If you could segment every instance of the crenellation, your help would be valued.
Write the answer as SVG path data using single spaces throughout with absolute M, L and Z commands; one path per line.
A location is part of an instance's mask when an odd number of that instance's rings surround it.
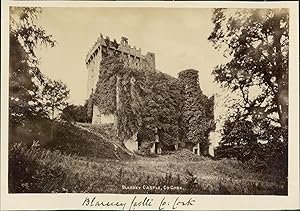
M 100 65 L 103 57 L 103 54 L 107 54 L 112 55 L 116 53 L 123 56 L 122 57 L 126 59 L 130 66 L 135 67 L 133 68 L 143 69 L 151 71 L 155 71 L 155 54 L 148 52 L 147 54 L 143 55 L 140 48 L 136 49 L 138 47 L 129 45 L 128 38 L 122 36 L 119 44 L 116 39 L 111 40 L 109 36 L 104 37 L 101 32 L 99 36 L 95 41 L 88 53 L 85 60 L 86 65 L 89 72 L 88 75 L 88 85 L 87 98 L 91 95 L 95 89 L 97 83 L 99 72 L 101 69 Z
M 101 32 L 100 35 L 89 51 L 86 57 L 85 61 L 86 65 L 89 65 L 91 61 L 95 58 L 95 52 L 100 50 L 100 48 L 105 48 L 105 49 L 109 46 L 106 46 L 110 44 L 109 49 L 113 50 L 118 50 L 119 51 L 123 54 L 127 54 L 132 55 L 135 57 L 142 58 L 141 60 L 140 58 L 140 62 L 150 62 L 149 65 L 145 65 L 143 66 L 148 66 L 150 69 L 155 70 L 155 54 L 153 53 L 149 53 L 149 52 L 145 55 L 143 55 L 140 48 L 137 49 L 136 46 L 131 47 L 128 42 L 128 38 L 124 37 L 122 37 L 120 43 L 117 42 L 115 38 L 113 42 L 111 42 L 109 36 L 106 36 L 106 38 L 103 38 L 103 36 Z M 112 43 L 116 43 L 118 45 L 117 49 L 116 48 Z
M 104 38 L 102 33 L 99 34 L 101 35 L 97 38 L 92 47 L 88 52 L 85 61 L 88 71 L 88 84 L 87 97 L 89 98 L 92 93 L 96 90 L 96 86 L 101 68 L 101 61 L 103 56 L 107 54 L 112 55 L 116 53 L 122 56 L 126 61 L 130 65 L 135 68 L 147 70 L 151 71 L 155 71 L 155 54 L 149 52 L 145 55 L 143 55 L 140 48 L 137 49 L 136 46 L 131 46 L 128 42 L 128 38 L 122 37 L 119 44 L 115 38 L 112 42 L 109 36 L 107 36 Z M 92 118 L 93 123 L 100 123 L 113 122 L 113 118 L 104 118 L 105 115 L 98 112 L 99 111 L 94 111 Z

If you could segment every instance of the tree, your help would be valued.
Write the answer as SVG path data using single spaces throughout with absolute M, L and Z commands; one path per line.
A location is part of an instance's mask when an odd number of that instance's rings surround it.
M 80 105 L 79 106 L 71 104 L 72 105 L 69 105 L 62 110 L 61 118 L 64 120 L 69 121 L 83 122 L 87 122 L 88 121 L 87 112 L 87 102 L 84 106 Z
M 35 23 L 39 15 L 43 11 L 39 8 L 19 7 L 10 7 L 10 23 L 9 30 L 10 34 L 9 81 L 9 112 L 10 126 L 23 125 L 25 121 L 36 116 L 40 116 L 44 115 L 43 111 L 38 109 L 40 107 L 36 101 L 35 94 L 39 88 L 39 86 L 44 82 L 44 78 L 38 67 L 38 59 L 36 55 L 36 47 L 40 45 L 50 45 L 52 48 L 55 44 L 55 41 L 53 40 L 51 35 L 47 35 L 44 29 Z
M 225 55 L 231 60 L 227 63 L 216 67 L 213 72 L 215 76 L 215 80 L 233 91 L 239 91 L 243 100 L 241 106 L 244 110 L 246 115 L 254 115 L 258 116 L 262 119 L 268 118 L 274 124 L 278 123 L 283 127 L 288 127 L 288 78 L 289 44 L 289 16 L 288 9 L 214 9 L 212 20 L 214 28 L 208 39 L 218 50 L 223 49 Z
M 214 9 L 212 20 L 214 28 L 208 39 L 214 46 L 217 50 L 224 50 L 224 55 L 228 57 L 229 61 L 225 64 L 217 66 L 213 72 L 216 81 L 226 88 L 232 91 L 240 94 L 240 100 L 234 105 L 235 113 L 226 121 L 223 129 L 222 138 L 218 151 L 223 153 L 223 156 L 232 156 L 244 161 L 252 159 L 265 163 L 267 166 L 284 169 L 285 174 L 287 175 L 287 167 L 288 113 L 288 78 L 289 44 L 289 16 L 288 9 Z
M 222 133 L 222 137 L 215 152 L 215 156 L 221 158 L 223 157 L 230 158 L 234 157 L 243 162 L 250 162 L 254 166 L 256 170 L 260 169 L 278 169 L 278 173 L 283 173 L 286 177 L 288 173 L 288 147 L 287 142 L 283 141 L 283 137 L 287 137 L 287 130 L 279 126 L 273 125 L 267 119 L 263 120 L 252 118 L 245 119 L 242 113 L 233 115 L 225 121 L 224 127 Z
M 52 122 L 51 127 L 51 139 L 52 141 L 53 133 L 54 121 L 56 117 L 56 112 L 60 112 L 68 105 L 67 100 L 69 96 L 69 90 L 68 90 L 66 85 L 60 81 L 50 80 L 52 79 L 47 79 L 47 82 L 45 82 L 42 91 L 41 89 L 41 93 L 39 101 L 40 103 L 43 107 L 44 111 L 46 111 L 50 118 Z
M 240 118 L 240 115 L 238 114 L 226 120 L 224 126 L 222 134 L 222 138 L 217 149 L 216 156 L 221 157 L 235 157 L 239 160 L 243 161 L 247 161 L 253 158 L 258 155 L 259 142 L 258 144 L 259 137 L 259 133 L 255 133 L 255 122 L 247 120 Z

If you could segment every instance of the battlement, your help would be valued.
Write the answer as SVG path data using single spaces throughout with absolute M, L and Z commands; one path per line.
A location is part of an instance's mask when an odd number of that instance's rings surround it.
M 105 39 L 101 33 L 100 36 L 96 40 L 91 48 L 88 52 L 85 59 L 85 63 L 88 71 L 88 82 L 87 97 L 89 97 L 94 91 L 96 89 L 96 85 L 98 81 L 99 74 L 102 70 L 101 66 L 101 62 L 106 56 L 113 55 L 121 56 L 122 59 L 129 67 L 142 70 L 149 71 L 155 71 L 155 53 L 147 52 L 144 56 L 142 53 L 140 48 L 138 49 L 134 46 L 132 47 L 130 46 L 126 37 L 122 37 L 119 43 L 115 40 L 117 39 L 112 40 L 106 35 Z
M 128 42 L 128 38 L 124 37 L 122 37 L 119 43 L 114 38 L 113 42 L 108 35 L 104 38 L 102 34 L 100 32 L 100 35 L 95 42 L 91 48 L 86 56 L 85 61 L 86 65 L 87 65 L 94 59 L 98 52 L 102 49 L 108 49 L 114 51 L 116 51 L 122 54 L 129 56 L 131 56 L 140 60 L 145 60 L 143 61 L 147 62 L 151 61 L 151 67 L 152 65 L 155 70 L 155 54 L 148 51 L 146 55 L 143 55 L 140 48 L 137 49 L 135 46 L 130 46 Z

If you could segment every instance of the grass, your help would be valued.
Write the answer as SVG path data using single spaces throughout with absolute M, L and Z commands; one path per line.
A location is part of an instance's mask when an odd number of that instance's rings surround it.
M 213 160 L 209 158 L 197 156 L 185 149 L 153 157 L 132 156 L 117 140 L 114 133 L 110 131 L 111 127 L 94 127 L 90 125 L 76 125 L 56 123 L 54 139 L 52 141 L 48 140 L 47 127 L 48 122 L 44 122 L 42 127 L 33 127 L 28 130 L 14 128 L 14 133 L 10 133 L 9 160 L 9 193 L 60 193 L 64 192 L 75 193 L 148 193 L 215 194 L 264 194 L 287 195 L 287 180 L 280 175 L 280 168 L 277 173 L 255 172 L 251 167 L 232 159 Z M 32 143 L 40 142 L 41 146 Z
M 48 193 L 55 192 L 98 193 L 156 193 L 209 194 L 270 194 L 283 195 L 287 194 L 287 184 L 283 181 L 274 181 L 274 178 L 269 177 L 260 173 L 250 171 L 247 167 L 240 164 L 235 160 L 224 159 L 215 161 L 207 158 L 198 158 L 198 160 L 190 161 L 183 159 L 189 153 L 184 150 L 170 155 L 165 155 L 152 158 L 138 157 L 134 159 L 122 160 L 112 159 L 94 158 L 70 154 L 65 154 L 57 150 L 52 150 L 34 146 L 28 147 L 23 144 L 15 143 L 10 146 L 9 159 L 9 192 L 43 192 Z M 138 190 L 132 189 L 122 189 L 122 185 L 128 187 L 130 186 L 142 188 Z M 178 187 L 182 189 L 168 190 L 164 190 L 164 187 Z M 149 189 L 149 187 L 160 187 L 160 189 Z
M 46 147 L 53 150 L 58 150 L 61 152 L 74 155 L 74 154 L 83 157 L 88 157 L 93 160 L 98 158 L 121 159 L 128 159 L 132 156 L 121 147 L 117 146 L 113 141 L 109 141 L 102 136 L 97 135 L 82 128 L 69 124 L 61 124 L 57 123 L 56 128 L 56 132 L 53 141 L 48 142 L 45 146 Z

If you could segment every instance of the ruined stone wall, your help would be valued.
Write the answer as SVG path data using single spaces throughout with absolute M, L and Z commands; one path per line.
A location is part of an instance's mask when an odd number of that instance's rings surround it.
M 101 124 L 101 115 L 99 110 L 97 106 L 93 106 L 92 113 L 92 124 Z
M 208 153 L 210 143 L 209 142 L 209 133 L 214 130 L 215 126 L 213 111 L 214 113 L 214 97 L 209 98 L 203 94 L 201 88 L 200 88 L 198 71 L 193 69 L 189 69 L 182 71 L 178 74 L 181 82 L 183 93 L 184 98 L 182 107 L 181 111 L 182 115 L 183 134 L 181 138 L 187 145 L 192 144 L 195 146 L 195 144 L 200 144 L 198 148 L 193 148 L 192 151 L 196 150 L 198 155 L 199 151 L 203 155 L 207 155 Z
M 127 149 L 132 152 L 134 152 L 138 151 L 138 144 L 137 137 L 137 133 L 135 133 L 132 137 L 124 141 L 124 144 Z

